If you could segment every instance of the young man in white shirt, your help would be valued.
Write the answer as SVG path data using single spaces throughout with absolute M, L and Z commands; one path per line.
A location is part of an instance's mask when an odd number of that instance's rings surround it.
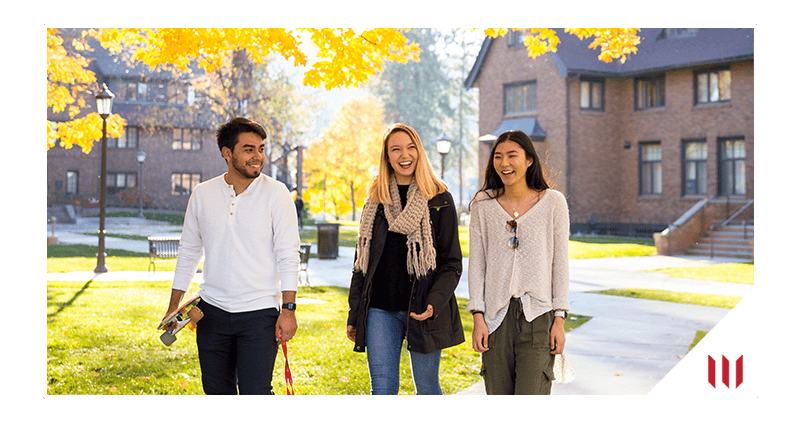
M 210 394 L 273 394 L 271 382 L 278 344 L 291 339 L 297 331 L 295 312 L 300 243 L 295 205 L 285 185 L 261 173 L 265 159 L 264 148 L 265 131 L 259 124 L 244 118 L 234 118 L 217 129 L 217 143 L 229 169 L 226 173 L 195 186 L 188 203 L 167 315 L 178 307 L 193 278 L 201 258 L 205 254 L 199 307 L 205 315 L 197 324 L 197 343 L 204 393 Z

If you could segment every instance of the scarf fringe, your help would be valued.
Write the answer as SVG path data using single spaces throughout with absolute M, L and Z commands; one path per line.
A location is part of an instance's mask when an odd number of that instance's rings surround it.
M 409 188 L 407 204 L 405 209 L 400 210 L 400 204 L 399 191 L 394 177 L 392 177 L 390 188 L 393 205 L 384 207 L 390 231 L 406 234 L 408 239 L 407 269 L 409 274 L 419 278 L 436 269 L 436 251 L 433 245 L 432 232 L 430 225 L 430 213 L 426 201 L 419 191 L 414 180 Z M 362 215 L 357 242 L 357 255 L 354 269 L 366 275 L 369 263 L 369 254 L 373 225 L 378 204 L 367 199 Z

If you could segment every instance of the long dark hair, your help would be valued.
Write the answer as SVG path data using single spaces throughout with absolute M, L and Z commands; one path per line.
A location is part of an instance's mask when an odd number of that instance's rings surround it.
M 537 191 L 541 191 L 550 188 L 544 176 L 541 164 L 532 142 L 528 136 L 522 131 L 508 131 L 501 134 L 495 141 L 492 147 L 485 172 L 485 182 L 472 201 L 474 201 L 480 192 L 485 192 L 489 198 L 498 198 L 504 194 L 505 190 L 502 180 L 495 170 L 493 163 L 494 159 L 494 154 L 499 144 L 505 141 L 512 141 L 518 144 L 525 152 L 526 158 L 533 158 L 533 164 L 527 168 L 525 179 L 528 187 Z M 493 191 L 496 195 L 491 195 Z

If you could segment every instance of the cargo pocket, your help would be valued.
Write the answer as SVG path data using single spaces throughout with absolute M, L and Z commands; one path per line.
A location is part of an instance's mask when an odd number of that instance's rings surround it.
M 549 365 L 543 370 L 545 377 L 551 382 L 555 381 L 555 376 L 554 372 L 552 358 L 551 361 Z
M 553 321 L 553 311 L 541 315 L 536 318 L 530 323 L 532 347 L 538 349 L 545 348 L 550 349 L 550 331 Z

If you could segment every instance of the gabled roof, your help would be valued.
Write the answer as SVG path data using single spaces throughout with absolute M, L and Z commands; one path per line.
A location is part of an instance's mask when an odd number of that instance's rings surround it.
M 97 57 L 93 58 L 93 62 L 97 67 L 97 71 L 102 75 L 108 77 L 133 78 L 137 79 L 146 78 L 152 80 L 175 80 L 176 76 L 170 72 L 166 71 L 155 71 L 146 64 L 139 62 L 132 66 L 127 65 L 123 59 L 119 56 Z
M 563 78 L 570 74 L 592 75 L 610 77 L 622 77 L 659 72 L 672 69 L 715 64 L 754 58 L 754 28 L 710 28 L 700 29 L 689 36 L 670 37 L 666 29 L 656 28 L 640 29 L 639 35 L 641 39 L 637 53 L 630 55 L 624 64 L 616 60 L 611 63 L 604 63 L 598 59 L 599 50 L 586 48 L 592 41 L 588 39 L 583 40 L 560 29 L 556 30 L 561 42 L 557 45 L 557 52 L 550 53 Z M 480 74 L 480 70 L 495 39 L 487 37 L 484 41 L 475 63 L 464 83 L 465 88 L 471 88 Z

